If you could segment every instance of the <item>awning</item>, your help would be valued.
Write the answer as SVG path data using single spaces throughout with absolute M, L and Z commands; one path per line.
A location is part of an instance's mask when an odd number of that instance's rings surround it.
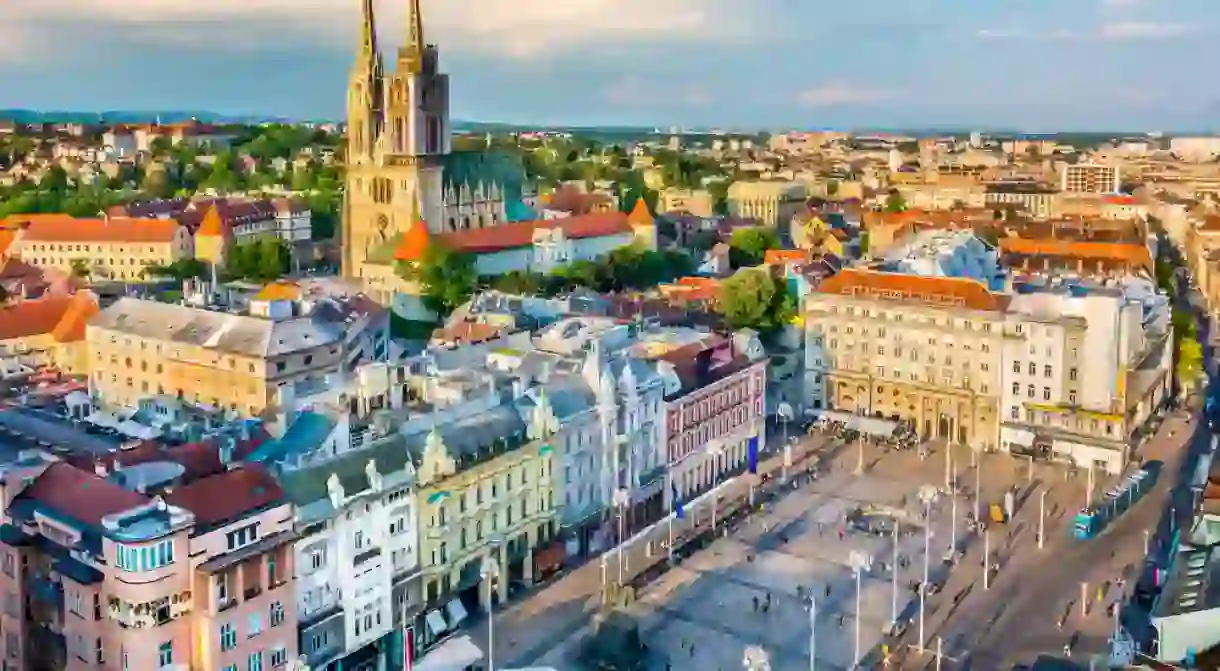
M 892 436 L 898 427 L 898 423 L 894 421 L 870 417 L 858 416 L 852 419 L 848 424 L 849 427 L 862 433 L 878 437 L 888 438 Z
M 1034 433 L 1029 431 L 1015 431 L 1010 434 L 1008 442 L 1011 444 L 1026 447 L 1032 447 L 1035 439 Z
M 412 665 L 413 671 L 465 671 L 466 668 L 479 662 L 484 658 L 483 652 L 468 635 L 461 635 L 446 640 L 437 647 L 424 655 Z
M 425 621 L 429 631 L 433 637 L 437 637 L 444 633 L 448 628 L 445 619 L 439 610 L 428 611 L 425 617 Z
M 446 606 L 445 610 L 451 627 L 457 627 L 467 616 L 467 612 L 460 600 L 461 599 L 452 599 Z

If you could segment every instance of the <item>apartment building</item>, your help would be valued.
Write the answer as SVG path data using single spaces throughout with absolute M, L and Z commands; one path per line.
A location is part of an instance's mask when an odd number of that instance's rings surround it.
M 1055 190 L 1047 186 L 1035 183 L 1014 182 L 988 184 L 985 188 L 984 202 L 986 206 L 992 208 L 1016 207 L 1027 212 L 1034 217 L 1046 218 L 1054 215 L 1056 211 L 1058 194 Z
M 1002 344 L 1007 296 L 990 292 L 982 283 L 972 279 L 917 276 L 847 268 L 818 285 L 805 301 L 807 407 L 817 410 L 835 410 L 887 420 L 910 422 L 921 436 L 972 445 L 975 450 L 998 446 L 999 433 L 996 408 L 1000 393 Z
M 670 485 L 664 493 L 666 511 L 672 509 L 674 494 L 687 501 L 736 473 L 746 470 L 751 461 L 757 462 L 766 444 L 767 356 L 755 333 L 743 331 L 730 338 L 683 329 L 644 335 L 636 347 L 642 356 L 654 359 L 665 385 L 664 419 L 666 426 L 665 464 Z
M 143 397 L 168 395 L 229 410 L 244 416 L 256 416 L 273 407 L 280 386 L 320 378 L 339 370 L 344 361 L 345 325 L 308 316 L 274 320 L 124 297 L 96 315 L 86 327 L 85 339 L 91 357 L 89 365 L 91 389 L 108 405 L 135 407 Z
M 1137 432 L 1169 395 L 1172 378 L 1171 307 L 1167 297 L 1158 293 L 1152 281 L 1131 278 L 1104 283 L 1054 278 L 1019 282 L 1009 307 L 1009 329 L 1003 344 L 1004 365 L 1001 387 L 1001 449 L 1012 453 L 1067 462 L 1117 475 L 1126 466 L 1138 441 Z
M 727 196 L 729 215 L 736 217 L 755 220 L 765 226 L 775 228 L 790 221 L 794 215 L 805 207 L 805 202 L 809 194 L 806 185 L 800 182 L 780 180 L 756 180 L 754 181 L 735 181 L 729 187 Z
M 310 668 L 338 668 L 355 671 L 395 668 L 403 656 L 404 632 L 422 612 L 415 467 L 403 438 L 396 434 L 385 435 L 356 448 L 346 422 L 332 422 L 314 413 L 304 412 L 295 417 L 280 442 L 299 454 L 312 456 L 307 465 L 284 463 L 278 470 L 286 495 L 295 505 L 297 585 L 296 603 L 299 616 L 301 652 Z M 326 440 L 332 441 L 333 449 L 317 455 Z
M 188 669 L 274 669 L 296 658 L 297 643 L 293 585 L 291 506 L 283 500 L 281 489 L 265 471 L 243 467 L 189 482 L 184 466 L 156 461 L 134 467 L 122 477 L 104 477 L 49 457 L 28 456 L 4 469 L 5 518 L 0 539 L 0 583 L 6 604 L 0 622 L 5 634 L 5 666 L 14 669 L 39 668 L 184 671 Z
M 688 213 L 697 217 L 710 218 L 715 214 L 714 207 L 714 201 L 710 192 L 704 189 L 691 189 L 667 188 L 660 192 L 657 208 L 658 214 L 683 213 Z
M 1077 241 L 1065 240 L 1061 238 L 1037 238 L 1005 237 L 1000 240 L 999 252 L 1005 267 L 1021 274 L 1046 277 L 1061 275 L 1104 279 L 1108 278 L 1115 279 L 1131 276 L 1154 278 L 1154 262 L 1148 247 L 1141 243 Z
M 1120 192 L 1121 183 L 1120 176 L 1120 168 L 1116 166 L 1087 163 L 1062 166 L 1061 188 L 1062 192 L 1075 193 L 1111 194 Z
M 80 219 L 64 215 L 22 215 L 6 220 L 23 228 L 10 248 L 10 253 L 33 266 L 45 269 L 55 269 L 71 275 L 83 275 L 95 281 L 108 280 L 130 282 L 148 281 L 145 270 L 151 266 L 162 266 L 195 256 L 193 240 L 188 230 L 174 221 L 116 218 Z

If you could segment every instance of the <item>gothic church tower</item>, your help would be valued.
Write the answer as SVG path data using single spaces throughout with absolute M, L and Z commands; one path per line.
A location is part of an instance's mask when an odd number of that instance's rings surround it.
M 448 76 L 439 72 L 439 50 L 426 42 L 420 0 L 409 0 L 405 44 L 398 50 L 393 74 L 385 74 L 377 45 L 373 0 L 363 0 L 360 50 L 352 71 L 348 89 L 347 169 L 342 242 L 343 276 L 357 278 L 363 277 L 362 267 L 370 255 L 410 228 L 420 213 L 434 232 L 443 220 L 442 158 L 451 152 Z

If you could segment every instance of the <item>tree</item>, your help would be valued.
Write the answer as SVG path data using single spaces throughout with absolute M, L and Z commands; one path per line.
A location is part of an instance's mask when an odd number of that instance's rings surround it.
M 416 275 L 423 289 L 423 299 L 426 306 L 443 317 L 470 299 L 477 282 L 476 259 L 472 254 L 451 250 L 440 244 L 433 243 L 427 247 L 419 264 L 416 269 Z
M 779 237 L 774 230 L 754 227 L 741 229 L 734 231 L 730 239 L 730 262 L 733 267 L 738 268 L 758 265 L 762 263 L 767 250 L 781 248 Z
M 767 269 L 741 269 L 722 283 L 718 305 L 718 310 L 732 328 L 752 328 L 764 332 L 777 330 L 787 324 L 795 314 L 794 302 L 782 284 L 777 282 Z
M 1203 353 L 1201 344 L 1195 339 L 1184 339 L 1179 345 L 1178 351 L 1177 372 L 1179 384 L 1185 387 L 1194 387 L 1202 376 L 1203 370 Z
M 171 144 L 168 138 L 160 136 L 153 139 L 149 146 L 150 152 L 153 156 L 158 157 L 164 156 L 166 154 L 171 150 Z
M 230 251 L 225 266 L 226 275 L 233 278 L 261 281 L 270 281 L 281 277 L 290 271 L 291 253 L 287 243 L 277 238 L 264 238 L 259 240 L 235 245 Z M 180 268 L 178 272 L 194 271 L 193 267 Z
M 91 275 L 91 271 L 86 261 L 82 259 L 73 259 L 70 264 L 71 270 L 71 277 L 79 279 L 83 279 L 87 278 Z
M 907 207 L 906 201 L 900 192 L 896 190 L 892 190 L 887 197 L 885 203 L 885 211 L 892 213 L 897 213 L 905 211 Z

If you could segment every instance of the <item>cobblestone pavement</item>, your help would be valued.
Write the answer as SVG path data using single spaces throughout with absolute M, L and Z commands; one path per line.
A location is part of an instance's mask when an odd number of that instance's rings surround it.
M 935 668 L 935 651 L 939 642 L 943 668 L 999 669 L 1043 655 L 1061 656 L 1067 638 L 1078 632 L 1077 662 L 1102 649 L 1114 623 L 1105 614 L 1107 604 L 1121 596 L 1113 584 L 1127 566 L 1129 586 L 1143 561 L 1143 529 L 1155 527 L 1171 477 L 1165 477 L 1141 503 L 1098 539 L 1083 543 L 1070 538 L 1071 518 L 1086 501 L 1086 476 L 1067 478 L 1062 466 L 1021 462 L 1007 455 L 972 455 L 962 447 L 952 452 L 948 471 L 957 489 L 957 547 L 964 553 L 952 567 L 940 563 L 952 540 L 952 497 L 942 495 L 931 510 L 930 575 L 944 587 L 926 600 L 921 646 L 917 594 L 909 586 L 923 577 L 923 540 L 918 492 L 931 485 L 945 493 L 945 447 L 935 448 L 925 455 L 865 448 L 866 473 L 857 475 L 858 449 L 854 444 L 833 450 L 829 475 L 782 497 L 763 515 L 757 515 L 653 581 L 628 610 L 639 618 L 650 649 L 680 669 L 739 669 L 745 646 L 760 645 L 769 652 L 775 671 L 809 668 L 809 610 L 796 588 L 816 597 L 817 668 L 852 668 L 857 616 L 864 666 L 881 668 L 883 632 L 893 618 L 892 540 L 853 532 L 838 537 L 843 514 L 860 505 L 879 505 L 905 510 L 911 531 L 899 540 L 899 552 L 910 560 L 899 570 L 897 608 L 907 627 L 902 639 L 889 642 L 890 668 Z M 546 665 L 572 669 L 572 657 L 600 601 L 602 570 L 596 560 L 499 613 L 496 619 L 497 667 Z M 1167 476 L 1192 427 L 1181 418 L 1169 420 L 1143 450 L 1147 459 L 1165 459 Z M 989 526 L 986 539 L 969 531 L 966 518 L 975 508 L 981 513 L 1015 487 L 1016 511 L 1007 524 Z M 856 608 L 852 552 L 872 557 L 872 567 L 862 575 L 860 609 Z M 634 566 L 659 549 L 638 542 L 625 556 L 627 566 Z M 984 590 L 982 574 L 984 548 L 998 571 Z M 744 478 L 725 488 L 725 498 L 742 497 L 748 487 Z M 1038 548 L 1039 505 L 1045 490 L 1044 546 Z M 1090 604 L 1087 616 L 1080 613 L 1080 583 L 1085 582 Z M 766 613 L 754 612 L 754 597 L 764 601 L 769 592 L 773 602 Z M 1093 488 L 1097 496 L 1114 482 L 1098 474 Z M 818 441 L 810 441 L 797 457 L 819 448 Z M 1063 631 L 1055 622 L 1068 612 Z M 779 467 L 773 458 L 763 470 Z M 484 625 L 473 635 L 486 636 Z

